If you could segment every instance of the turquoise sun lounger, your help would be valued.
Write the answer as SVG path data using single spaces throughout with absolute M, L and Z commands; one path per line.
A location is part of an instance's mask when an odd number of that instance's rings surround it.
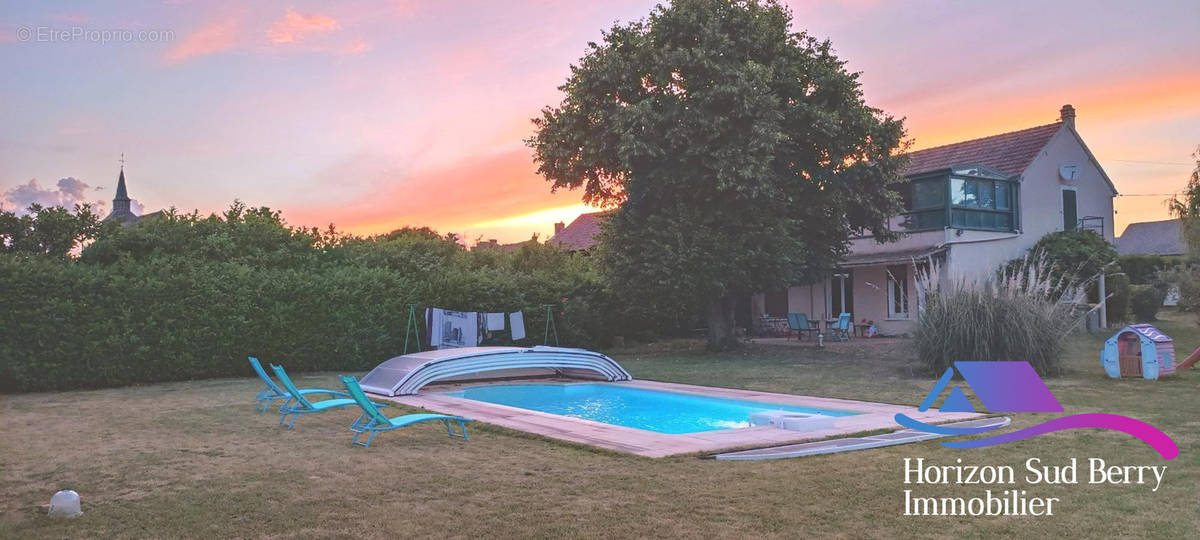
M 434 414 L 411 414 L 390 418 L 382 414 L 376 406 L 380 405 L 369 400 L 354 377 L 342 376 L 342 380 L 354 401 L 364 411 L 351 425 L 351 430 L 355 433 L 352 444 L 364 447 L 369 447 L 373 439 L 382 431 L 388 431 L 421 422 L 441 420 L 445 427 L 449 437 L 459 437 L 469 440 L 465 423 L 472 420 L 463 417 Z M 365 442 L 359 442 L 359 437 L 364 433 L 368 433 Z M 458 423 L 459 432 L 454 432 L 453 423 Z
M 271 365 L 273 371 L 290 395 L 290 399 L 278 409 L 281 414 L 280 425 L 284 425 L 288 415 L 292 416 L 291 421 L 286 424 L 289 429 L 293 426 L 296 419 L 300 414 L 313 413 L 336 408 L 343 408 L 354 404 L 356 400 L 347 398 L 331 399 L 314 402 L 309 401 L 305 396 L 294 384 L 281 366 Z M 343 392 L 338 394 L 345 395 Z
M 255 398 L 260 412 L 265 412 L 273 401 L 282 400 L 288 400 L 292 398 L 291 394 L 277 385 L 267 374 L 256 357 L 248 357 L 249 362 L 256 373 L 263 381 L 265 385 L 257 394 Z M 316 388 L 312 389 L 298 389 L 302 395 L 323 393 L 328 394 L 332 397 L 348 397 L 347 393 L 326 389 Z

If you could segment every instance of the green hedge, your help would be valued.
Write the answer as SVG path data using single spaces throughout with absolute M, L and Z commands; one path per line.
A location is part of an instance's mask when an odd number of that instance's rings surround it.
M 1129 278 L 1132 284 L 1143 285 L 1151 285 L 1156 284 L 1158 280 L 1157 275 L 1160 270 L 1168 270 L 1181 264 L 1182 257 L 1176 256 L 1141 255 L 1128 255 L 1119 257 L 1119 264 L 1121 268 Z
M 470 311 L 525 313 L 527 337 L 521 344 L 541 344 L 544 339 L 546 305 L 552 306 L 562 346 L 604 347 L 617 335 L 638 339 L 668 332 L 689 314 L 680 306 L 653 306 L 640 299 L 623 299 L 602 278 L 592 257 L 571 254 L 542 244 L 529 244 L 515 251 L 492 249 L 466 251 L 453 235 L 441 236 L 429 229 L 403 229 L 371 238 L 348 237 L 331 231 L 289 228 L 276 211 L 235 204 L 221 216 L 180 215 L 173 213 L 128 227 L 102 227 L 79 257 L 50 256 L 34 251 L 0 253 L 0 392 L 94 388 L 153 382 L 250 375 L 246 356 L 284 365 L 294 372 L 319 370 L 361 371 L 402 352 L 409 304 L 417 304 L 419 316 L 427 306 Z M 40 221 L 33 219 L 30 230 L 41 230 Z
M 555 304 L 558 331 L 564 345 L 596 345 L 612 331 L 592 308 L 600 294 L 583 294 L 591 284 L 551 273 L 515 273 L 498 268 L 442 269 L 417 281 L 385 268 L 356 266 L 311 266 L 300 269 L 258 268 L 242 263 L 186 260 L 176 257 L 121 261 L 112 265 L 72 264 L 40 258 L 0 258 L 0 391 L 31 391 L 106 387 L 138 383 L 249 375 L 246 355 L 281 364 L 296 372 L 316 370 L 365 370 L 402 351 L 408 303 L 485 311 L 524 309 L 530 344 L 543 342 L 544 304 Z

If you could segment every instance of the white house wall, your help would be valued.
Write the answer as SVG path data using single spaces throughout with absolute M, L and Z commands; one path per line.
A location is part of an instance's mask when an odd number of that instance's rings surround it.
M 1022 175 L 1020 183 L 1020 234 L 984 231 L 948 229 L 946 234 L 950 247 L 947 264 L 951 274 L 982 277 L 989 275 L 1007 261 L 1024 256 L 1033 245 L 1045 235 L 1063 230 L 1062 193 L 1063 187 L 1074 187 L 1077 194 L 1077 217 L 1100 216 L 1104 218 L 1104 235 L 1107 241 L 1113 243 L 1113 193 L 1098 167 L 1090 161 L 1086 152 L 1067 127 L 1063 127 L 1047 144 Z M 1066 162 L 1074 162 L 1079 165 L 1080 175 L 1076 182 L 1069 184 L 1059 181 L 1059 166 Z
M 1075 187 L 1077 192 L 1078 217 L 1099 216 L 1104 217 L 1104 237 L 1109 243 L 1114 243 L 1113 216 L 1113 192 L 1105 180 L 1102 171 L 1089 159 L 1088 154 L 1068 128 L 1063 127 L 1052 139 L 1024 173 L 1021 184 L 1021 202 L 1023 207 L 1021 228 L 1027 238 L 1031 238 L 1026 247 L 1032 246 L 1040 237 L 1050 233 L 1063 230 L 1063 220 L 1061 192 L 1063 187 Z M 1069 161 L 1079 164 L 1080 176 L 1073 184 L 1060 183 L 1058 170 L 1060 165 Z

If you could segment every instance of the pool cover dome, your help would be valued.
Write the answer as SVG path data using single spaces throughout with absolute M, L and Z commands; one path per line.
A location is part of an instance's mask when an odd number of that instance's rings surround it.
M 631 375 L 612 359 L 603 354 L 582 349 L 540 346 L 530 348 L 516 347 L 481 347 L 435 350 L 394 357 L 381 363 L 361 379 L 360 386 L 368 392 L 389 396 L 416 394 L 425 385 L 436 382 L 518 377 L 559 376 L 616 381 L 632 380 Z

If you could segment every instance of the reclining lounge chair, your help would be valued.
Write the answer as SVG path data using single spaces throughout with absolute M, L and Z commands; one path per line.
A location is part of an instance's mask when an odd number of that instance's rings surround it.
M 281 366 L 271 365 L 273 371 L 290 395 L 290 399 L 278 408 L 281 414 L 280 425 L 284 425 L 288 415 L 292 416 L 292 420 L 286 424 L 289 429 L 293 426 L 296 419 L 300 414 L 319 412 L 335 408 L 343 408 L 355 403 L 355 399 L 342 398 L 311 402 L 305 396 L 294 384 Z M 343 392 L 338 395 L 345 395 Z
M 258 403 L 258 408 L 260 412 L 265 412 L 273 401 L 282 400 L 287 400 L 292 398 L 291 394 L 277 385 L 267 374 L 256 357 L 248 357 L 249 362 L 256 373 L 262 379 L 265 384 L 264 388 L 259 391 L 255 398 Z M 325 393 L 333 397 L 348 397 L 347 393 L 326 389 L 315 388 L 313 389 L 298 389 L 302 395 Z
M 341 378 L 353 400 L 364 412 L 350 425 L 351 429 L 355 434 L 352 440 L 352 444 L 364 447 L 369 447 L 373 439 L 381 432 L 400 428 L 417 423 L 438 420 L 442 421 L 450 437 L 459 437 L 469 440 L 465 423 L 472 420 L 462 417 L 437 414 L 410 414 L 389 418 L 380 412 L 377 404 L 369 400 L 354 377 L 348 376 L 342 376 Z M 359 437 L 364 433 L 368 433 L 365 442 L 359 442 Z M 459 427 L 459 432 L 455 432 L 453 428 L 455 422 Z

